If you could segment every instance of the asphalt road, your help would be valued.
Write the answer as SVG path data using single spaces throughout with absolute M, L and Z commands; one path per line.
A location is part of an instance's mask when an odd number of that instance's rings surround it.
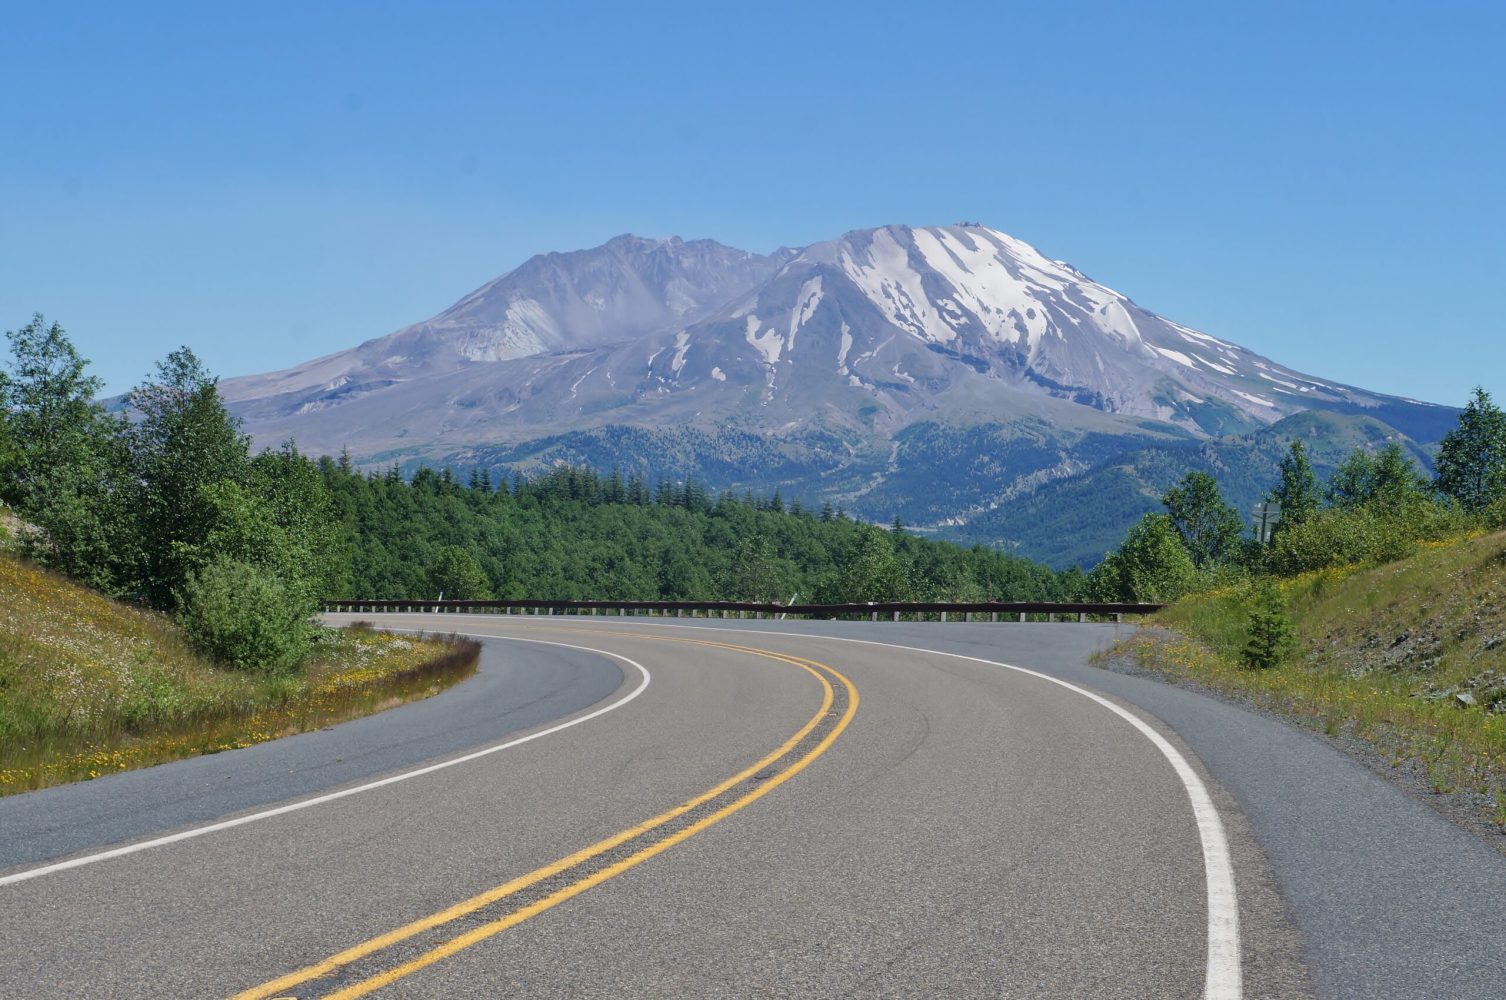
M 1496 855 L 1306 735 L 1203 697 L 1085 665 L 1114 632 L 1106 626 L 749 623 L 741 630 L 630 620 L 391 616 L 392 623 L 520 638 L 490 640 L 482 675 L 437 698 L 325 732 L 0 802 L 0 997 L 444 996 L 1199 997 L 1213 967 L 1222 996 L 1502 997 L 1506 867 Z M 239 817 L 241 824 L 28 878 L 42 865 Z M 1237 890 L 1237 960 L 1230 965 L 1231 900 L 1216 884 L 1224 862 Z M 1109 701 L 1038 676 L 946 653 L 1004 662 L 1083 685 Z

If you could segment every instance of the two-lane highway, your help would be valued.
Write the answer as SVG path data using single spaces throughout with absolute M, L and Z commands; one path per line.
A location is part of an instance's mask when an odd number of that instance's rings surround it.
M 389 615 L 392 626 L 456 628 L 490 637 L 484 675 L 430 701 L 316 735 L 0 802 L 0 995 L 11 997 L 699 996 L 1176 997 L 1308 996 L 1299 937 L 1240 807 L 1169 727 L 1117 699 L 1050 677 L 944 652 L 847 641 L 855 637 L 919 641 L 896 630 L 836 628 L 692 629 L 633 621 Z M 1060 673 L 1042 647 L 1078 665 L 1113 629 L 1056 625 L 1043 647 L 1041 630 L 1002 625 L 949 633 L 987 646 L 972 656 Z M 151 806 L 113 819 L 123 788 Z M 549 690 L 554 712 L 544 719 L 523 710 Z M 493 680 L 511 670 L 518 697 Z M 549 688 L 548 663 L 566 680 Z

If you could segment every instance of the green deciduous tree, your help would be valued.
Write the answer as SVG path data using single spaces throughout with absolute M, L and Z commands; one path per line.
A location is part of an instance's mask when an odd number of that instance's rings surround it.
M 1108 601 L 1167 602 L 1175 600 L 1188 592 L 1197 579 L 1197 569 L 1170 517 L 1166 515 L 1148 514 L 1133 526 L 1118 550 L 1108 556 L 1089 575 L 1088 588 L 1096 599 Z
M 1481 387 L 1476 387 L 1473 395 L 1460 415 L 1458 426 L 1443 438 L 1436 461 L 1437 473 L 1436 486 L 1439 491 L 1457 500 L 1471 514 L 1483 512 L 1496 500 L 1506 494 L 1506 414 L 1492 402 L 1490 395 Z
M 1336 468 L 1329 481 L 1326 492 L 1328 502 L 1339 509 L 1348 509 L 1378 501 L 1391 504 L 1407 504 L 1424 497 L 1428 485 L 1398 442 L 1388 442 L 1381 450 L 1373 455 L 1358 447 Z
M 1191 472 L 1186 474 L 1180 485 L 1167 491 L 1161 500 L 1168 510 L 1171 522 L 1196 567 L 1202 569 L 1223 563 L 1237 553 L 1243 526 L 1239 513 L 1225 502 L 1214 479 L 1205 472 Z
M 1373 484 L 1374 499 L 1393 504 L 1405 504 L 1425 498 L 1430 484 L 1421 474 L 1415 464 L 1399 443 L 1393 441 L 1386 444 L 1376 455 Z
M 88 361 L 80 356 L 58 323 L 48 324 L 39 313 L 25 327 L 7 333 L 11 352 L 10 371 L 0 385 L 8 432 L 18 450 L 3 490 L 4 498 L 22 507 L 34 501 L 39 481 L 65 465 L 88 461 L 102 431 L 110 428 L 102 408 L 93 401 L 103 382 L 85 373 Z
M 1338 509 L 1351 509 L 1369 501 L 1374 495 L 1375 460 L 1366 450 L 1355 448 L 1331 473 L 1325 489 L 1325 497 L 1328 503 Z
M 685 550 L 672 547 L 666 547 L 661 558 L 658 576 L 659 594 L 666 600 L 708 600 L 716 596 L 711 577 L 703 563 L 695 559 Z
M 754 602 L 775 602 L 780 600 L 780 581 L 772 546 L 768 537 L 759 532 L 743 537 L 739 543 L 723 579 L 723 590 L 728 600 Z
M 436 597 L 441 592 L 446 600 L 484 600 L 490 597 L 489 581 L 474 556 L 467 548 L 457 545 L 449 545 L 440 549 L 429 568 L 429 577 Z
M 865 527 L 857 532 L 842 553 L 837 574 L 836 593 L 840 602 L 855 603 L 904 601 L 911 599 L 911 589 L 903 566 L 897 557 L 891 536 L 875 528 Z
M 86 373 L 87 361 L 80 357 L 61 327 L 38 316 L 20 330 L 8 332 L 11 357 L 8 374 L 0 382 L 0 404 L 9 445 L 0 461 L 0 498 L 11 503 L 41 533 L 26 537 L 31 556 L 83 582 L 111 592 L 120 592 L 134 560 L 134 538 L 126 517 L 129 506 L 120 494 L 127 480 L 119 441 L 121 424 L 92 399 L 102 383 Z
M 0 369 L 0 503 L 6 502 L 7 493 L 6 484 L 10 483 L 17 470 L 20 457 L 19 445 L 13 432 L 7 403 L 9 378 L 4 371 Z
M 180 542 L 178 553 L 186 565 L 197 566 L 221 556 L 258 567 L 276 578 L 307 616 L 317 611 L 318 600 L 338 590 L 342 573 L 348 574 L 348 555 L 339 549 L 329 491 L 316 465 L 298 453 L 290 442 L 277 451 L 266 451 L 251 460 L 244 481 L 229 479 L 204 485 L 199 492 L 208 507 L 208 523 L 201 540 Z
M 133 479 L 139 492 L 137 516 L 143 551 L 140 590 L 152 606 L 172 609 L 188 576 L 210 554 L 209 535 L 224 522 L 224 513 L 210 488 L 226 482 L 246 485 L 249 471 L 249 439 L 242 434 L 219 397 L 216 381 L 187 347 L 174 352 L 157 366 L 157 380 L 144 383 L 131 392 L 127 401 L 139 418 L 131 426 L 128 437 Z
M 1280 519 L 1278 526 L 1300 524 L 1320 508 L 1322 496 L 1319 483 L 1302 441 L 1295 439 L 1280 464 L 1280 481 L 1269 497 L 1280 506 Z

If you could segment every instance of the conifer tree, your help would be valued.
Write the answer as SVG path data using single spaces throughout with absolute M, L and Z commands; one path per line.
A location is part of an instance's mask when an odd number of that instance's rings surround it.
M 1253 591 L 1248 625 L 1249 640 L 1240 657 L 1246 666 L 1257 669 L 1267 669 L 1279 665 L 1289 654 L 1295 643 L 1295 634 L 1282 593 L 1273 581 L 1267 579 L 1259 582 Z

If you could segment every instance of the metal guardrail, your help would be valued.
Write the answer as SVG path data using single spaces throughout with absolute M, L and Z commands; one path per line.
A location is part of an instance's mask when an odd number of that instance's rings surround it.
M 1034 615 L 1044 615 L 1049 622 L 1061 617 L 1085 621 L 1091 616 L 1121 620 L 1124 615 L 1149 615 L 1165 605 L 1141 603 L 987 602 L 899 602 L 831 604 L 782 604 L 747 602 L 542 600 L 408 600 L 344 599 L 322 601 L 322 609 L 329 613 L 395 613 L 399 612 L 599 615 L 603 613 L 712 618 L 789 618 L 899 620 L 903 617 L 923 618 L 934 614 L 941 620 L 975 621 L 977 615 L 986 615 L 988 621 L 999 621 L 1002 615 L 1022 622 Z

